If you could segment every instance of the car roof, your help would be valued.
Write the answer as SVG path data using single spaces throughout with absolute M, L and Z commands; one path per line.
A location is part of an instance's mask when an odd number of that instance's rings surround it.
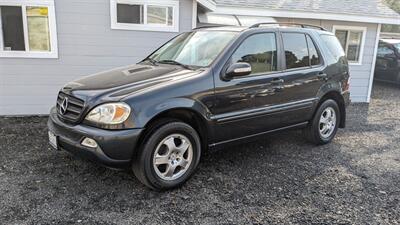
M 381 39 L 381 41 L 391 44 L 395 44 L 400 43 L 400 39 Z

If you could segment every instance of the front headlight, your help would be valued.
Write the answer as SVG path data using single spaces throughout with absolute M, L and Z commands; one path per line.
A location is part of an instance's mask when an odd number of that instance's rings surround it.
M 131 110 L 130 106 L 125 103 L 120 102 L 122 103 L 108 103 L 100 105 L 96 107 L 88 113 L 85 119 L 88 121 L 101 124 L 111 125 L 120 124 L 126 121 L 130 114 Z

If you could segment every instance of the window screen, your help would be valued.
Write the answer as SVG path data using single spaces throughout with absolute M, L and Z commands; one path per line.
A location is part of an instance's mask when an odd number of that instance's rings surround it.
M 256 34 L 251 36 L 244 41 L 235 52 L 232 57 L 232 63 L 241 62 L 246 62 L 250 64 L 252 68 L 252 74 L 263 73 L 277 71 L 277 52 L 276 39 L 275 34 L 271 33 L 265 33 L 261 34 Z
M 3 43 L 4 49 L 2 50 L 9 51 L 25 51 L 24 34 L 22 14 L 22 7 L 18 6 L 0 6 L 1 14 L 1 18 L 3 37 Z
M 347 50 L 347 57 L 349 61 L 355 61 L 355 62 L 359 61 L 361 46 L 362 35 L 362 31 L 350 31 L 349 34 L 349 38 Z
M 169 13 L 168 7 L 150 6 L 148 6 L 147 9 L 147 20 L 149 24 L 167 24 L 168 22 L 168 11 Z
M 50 35 L 48 17 L 48 7 L 26 7 L 27 17 L 28 30 L 29 42 L 29 47 L 31 51 L 50 51 Z
M 137 5 L 121 4 L 117 4 L 117 22 L 120 23 L 126 23 L 139 24 L 143 24 L 143 5 Z
M 172 7 L 168 7 L 168 25 L 171 25 L 169 26 L 173 25 L 173 8 Z

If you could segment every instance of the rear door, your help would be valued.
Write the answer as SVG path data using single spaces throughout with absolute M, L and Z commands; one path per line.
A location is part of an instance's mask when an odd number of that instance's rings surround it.
M 259 108 L 263 107 L 267 109 L 263 117 L 259 120 L 263 127 L 276 128 L 284 127 L 293 125 L 307 121 L 312 117 L 312 113 L 313 105 L 317 100 L 316 96 L 321 86 L 328 78 L 324 71 L 323 61 L 315 41 L 309 34 L 298 32 L 281 32 L 281 41 L 283 50 L 281 55 L 283 63 L 282 72 L 271 80 L 265 80 L 265 83 L 275 90 L 272 95 L 264 95 L 260 92 L 255 97 L 255 105 Z M 274 119 L 273 123 L 270 122 L 271 118 Z

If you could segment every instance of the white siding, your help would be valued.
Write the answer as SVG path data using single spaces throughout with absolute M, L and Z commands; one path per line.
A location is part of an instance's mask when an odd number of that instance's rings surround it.
M 97 72 L 119 66 L 136 63 L 156 48 L 179 33 L 137 31 L 111 30 L 110 13 L 110 0 L 55 0 L 58 37 L 59 59 L 40 59 L 0 58 L 0 115 L 48 114 L 50 107 L 55 104 L 56 96 L 62 85 L 74 79 Z M 180 32 L 191 30 L 192 24 L 192 1 L 186 0 L 180 0 Z
M 276 18 L 280 22 L 293 22 L 302 23 L 321 26 L 331 31 L 332 31 L 334 25 L 348 26 L 352 26 L 367 27 L 367 31 L 363 55 L 363 60 L 362 65 L 350 65 L 350 69 L 351 81 L 350 85 L 351 97 L 352 102 L 367 102 L 368 98 L 369 83 L 370 79 L 372 64 L 373 64 L 374 54 L 378 24 L 362 23 L 351 22 L 333 21 L 321 20 L 299 19 L 294 19 Z

